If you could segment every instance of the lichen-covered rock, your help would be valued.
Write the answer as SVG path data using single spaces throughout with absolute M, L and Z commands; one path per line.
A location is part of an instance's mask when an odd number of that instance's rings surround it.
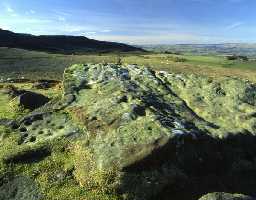
M 201 198 L 198 200 L 255 200 L 255 198 L 252 198 L 252 197 L 240 194 L 236 194 L 222 193 L 211 193 L 206 195 L 205 195 Z
M 215 80 L 211 78 L 193 75 L 186 75 L 164 74 L 158 73 L 159 78 L 167 83 L 178 96 L 183 99 L 190 108 L 201 118 L 215 125 L 218 129 L 210 132 L 217 137 L 226 137 L 230 133 L 249 132 L 255 135 L 256 131 L 256 120 L 255 116 L 256 112 L 256 85 L 247 81 L 244 81 L 239 79 L 227 77 L 221 79 Z
M 21 139 L 20 144 L 27 143 L 32 143 L 43 142 L 49 140 L 56 139 L 54 138 L 71 137 L 75 137 L 80 134 L 79 133 L 80 131 L 78 127 L 73 123 L 68 115 L 64 112 L 42 112 L 36 113 L 36 112 L 29 115 L 28 115 L 20 120 L 19 123 L 18 131 L 19 131 L 21 135 Z
M 255 129 L 256 125 L 255 114 L 255 86 L 251 83 L 239 79 L 229 78 L 218 81 L 203 77 L 168 74 L 164 72 L 156 72 L 144 67 L 133 65 L 96 64 L 92 65 L 73 65 L 65 70 L 63 80 L 63 98 L 51 102 L 18 120 L 16 130 L 20 136 L 18 143 L 20 147 L 29 146 L 28 150 L 19 155 L 27 157 L 44 150 L 41 146 L 50 141 L 66 138 L 71 144 L 68 150 L 73 156 L 73 175 L 82 187 L 93 190 L 100 186 L 102 191 L 114 191 L 135 200 L 158 199 L 163 200 L 171 198 L 181 200 L 186 199 L 197 199 L 208 191 L 223 191 L 227 189 L 234 191 L 242 191 L 246 194 L 255 194 L 256 182 L 256 146 Z M 41 158 L 52 155 L 48 148 Z M 41 145 L 38 151 L 33 150 L 34 145 Z
M 69 96 L 70 92 L 75 95 L 75 99 L 66 109 L 75 119 L 87 129 L 91 139 L 90 146 L 93 150 L 99 166 L 106 167 L 110 165 L 114 162 L 119 164 L 122 169 L 146 156 L 165 145 L 170 139 L 184 134 L 194 140 L 201 131 L 196 126 L 192 126 L 191 123 L 197 124 L 206 127 L 211 125 L 202 120 L 191 112 L 184 102 L 179 98 L 157 78 L 155 77 L 154 73 L 146 68 L 140 68 L 136 66 L 123 67 L 114 65 L 76 66 L 67 69 L 64 75 L 64 90 L 68 93 L 64 96 Z
M 178 75 L 172 80 L 173 75 L 157 73 L 146 68 L 133 65 L 124 66 L 114 65 L 75 65 L 67 69 L 64 74 L 64 97 L 72 95 L 72 102 L 68 101 L 66 109 L 76 122 L 85 128 L 89 141 L 83 146 L 91 152 L 97 168 L 106 169 L 116 166 L 126 174 L 122 177 L 121 191 L 135 194 L 135 199 L 145 199 L 156 195 L 166 187 L 175 187 L 178 183 L 181 185 L 189 180 L 190 176 L 207 175 L 213 172 L 218 176 L 226 175 L 234 169 L 245 170 L 237 161 L 244 160 L 245 152 L 256 149 L 251 146 L 241 150 L 241 145 L 254 143 L 255 118 L 251 117 L 255 109 L 252 104 L 253 96 L 248 103 L 248 91 L 253 89 L 252 84 L 239 80 L 228 78 L 220 83 L 211 83 L 211 80 L 201 77 L 189 77 L 182 81 L 183 77 Z M 203 114 L 197 112 L 196 107 L 181 95 L 187 82 L 190 83 L 190 88 L 183 91 L 189 96 L 197 96 L 197 98 L 205 98 L 206 104 Z M 234 143 L 237 147 L 232 148 L 227 143 Z M 223 110 L 223 116 L 217 114 Z M 235 113 L 235 123 L 230 119 L 234 118 Z M 239 86 L 239 90 L 232 89 Z M 217 116 L 216 122 L 212 119 Z M 216 163 L 222 164 L 220 168 Z M 212 180 L 217 183 L 217 178 Z M 193 98 L 192 102 L 197 101 Z
M 1 180 L 0 187 L 0 200 L 43 200 L 43 197 L 38 187 L 34 181 L 26 177 L 14 177 L 16 178 L 12 178 L 5 180 Z

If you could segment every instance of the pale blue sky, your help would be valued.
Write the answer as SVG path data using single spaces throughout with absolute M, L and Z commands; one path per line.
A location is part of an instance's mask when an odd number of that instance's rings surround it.
M 7 29 L 17 32 L 37 34 L 52 34 L 83 35 L 94 39 L 114 41 L 138 44 L 161 44 L 184 43 L 211 43 L 234 42 L 256 42 L 256 0 L 33 0 L 2 0 L 0 3 L 0 28 Z

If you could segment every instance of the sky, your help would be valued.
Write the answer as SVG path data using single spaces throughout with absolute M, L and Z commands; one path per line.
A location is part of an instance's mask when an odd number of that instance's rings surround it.
M 80 35 L 95 39 L 109 41 L 122 42 L 132 44 L 156 44 L 209 43 L 224 43 L 235 42 L 256 43 L 256 0 L 33 0 L 0 0 L 0 28 L 22 33 L 28 33 L 38 35 Z

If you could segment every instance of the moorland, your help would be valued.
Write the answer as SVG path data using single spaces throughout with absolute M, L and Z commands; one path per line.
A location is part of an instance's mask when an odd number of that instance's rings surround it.
M 128 51 L 114 45 L 118 49 L 105 49 L 104 45 L 89 51 L 66 51 L 58 51 L 47 48 L 33 49 L 22 46 L 2 46 L 0 50 L 0 199 L 25 200 L 95 199 L 104 200 L 166 200 L 171 198 L 175 200 L 233 200 L 238 199 L 244 200 L 253 199 L 255 195 L 256 177 L 255 137 L 256 131 L 256 62 L 251 45 L 242 44 L 222 45 L 185 45 L 140 46 Z

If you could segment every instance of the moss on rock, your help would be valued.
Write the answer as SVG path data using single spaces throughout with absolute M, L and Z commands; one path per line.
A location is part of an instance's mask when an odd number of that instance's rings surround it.
M 255 158 L 256 148 L 255 129 L 256 125 L 255 116 L 255 85 L 239 79 L 227 78 L 218 81 L 204 77 L 169 74 L 162 72 L 156 72 L 144 67 L 133 65 L 98 64 L 94 65 L 74 65 L 66 69 L 63 76 L 63 97 L 54 99 L 44 106 L 24 116 L 17 118 L 13 129 L 0 127 L 2 139 L 0 143 L 0 167 L 1 177 L 25 177 L 35 182 L 42 197 L 49 200 L 58 199 L 98 199 L 103 200 L 132 199 L 136 200 L 153 199 L 168 199 L 171 194 L 174 199 L 197 199 L 207 191 L 229 190 L 249 194 L 254 194 L 256 183 Z
M 222 193 L 211 193 L 206 195 L 199 199 L 202 200 L 253 200 L 253 198 L 252 197 L 240 194 L 236 194 Z

